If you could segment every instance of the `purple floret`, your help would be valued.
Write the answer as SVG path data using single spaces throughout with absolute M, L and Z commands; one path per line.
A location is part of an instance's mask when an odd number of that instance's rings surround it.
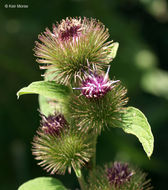
M 127 163 L 125 163 L 115 162 L 112 167 L 107 169 L 107 177 L 110 184 L 111 185 L 115 185 L 113 186 L 118 187 L 123 184 L 129 181 L 130 181 L 131 176 L 135 173 L 134 172 L 130 170 Z
M 108 82 L 103 76 L 93 75 L 93 76 L 86 78 L 87 79 L 83 81 L 82 88 L 81 87 L 82 91 L 82 94 L 88 98 L 99 98 L 103 96 L 112 89 L 111 83 Z
M 51 115 L 47 117 L 43 115 L 42 114 L 42 119 L 41 123 L 42 129 L 46 134 L 55 135 L 59 135 L 62 130 L 62 129 L 66 128 L 67 124 L 67 122 L 64 117 L 63 115 L 59 114 L 58 115 L 54 114 L 55 115 Z

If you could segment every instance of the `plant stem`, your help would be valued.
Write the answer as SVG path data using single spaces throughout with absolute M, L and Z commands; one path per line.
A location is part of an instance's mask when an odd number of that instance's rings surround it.
M 78 181 L 80 185 L 81 190 L 86 190 L 86 184 L 84 180 L 83 176 L 79 177 L 78 176 Z
M 80 169 L 76 169 L 74 168 L 75 173 L 77 177 L 81 190 L 87 190 L 87 186 L 81 171 Z
M 97 134 L 94 136 L 93 143 L 93 148 L 94 152 L 92 160 L 92 168 L 93 170 L 96 166 L 96 151 L 97 139 L 98 135 Z

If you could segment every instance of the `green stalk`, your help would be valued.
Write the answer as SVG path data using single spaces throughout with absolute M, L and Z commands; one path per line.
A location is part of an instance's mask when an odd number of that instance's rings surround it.
M 82 174 L 81 170 L 79 169 L 77 169 L 73 168 L 77 177 L 81 190 L 87 190 L 87 185 Z
M 73 167 L 74 170 L 78 180 L 81 190 L 87 190 L 87 185 L 81 171 L 82 170 L 78 168 L 78 169 Z M 95 135 L 94 133 L 93 144 L 93 149 L 94 151 L 93 156 L 91 160 L 91 170 L 95 168 L 96 166 L 96 148 L 98 135 L 97 134 Z

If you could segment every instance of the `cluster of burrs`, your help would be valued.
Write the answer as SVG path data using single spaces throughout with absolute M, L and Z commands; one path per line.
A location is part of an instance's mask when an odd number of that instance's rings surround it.
M 106 190 L 135 190 L 150 189 L 145 181 L 145 177 L 143 173 L 135 170 L 126 163 L 115 162 L 110 166 L 103 168 L 96 168 L 94 160 L 95 154 L 95 148 L 97 137 L 105 126 L 118 126 L 122 121 L 121 116 L 125 109 L 124 107 L 128 100 L 126 97 L 127 90 L 122 85 L 119 80 L 110 80 L 109 75 L 110 67 L 110 63 L 115 57 L 118 47 L 118 43 L 113 43 L 113 41 L 107 41 L 109 37 L 108 29 L 100 22 L 94 19 L 82 18 L 67 18 L 59 23 L 53 25 L 52 30 L 46 29 L 45 32 L 39 35 L 39 40 L 36 44 L 34 51 L 41 69 L 46 69 L 44 76 L 46 80 L 55 81 L 55 83 L 66 86 L 72 90 L 67 101 L 60 105 L 69 111 L 60 113 L 56 109 L 53 114 L 45 115 L 41 114 L 42 119 L 41 124 L 33 141 L 33 153 L 41 166 L 53 174 L 57 173 L 64 174 L 67 168 L 70 173 L 72 167 L 79 178 L 81 166 L 87 166 L 91 164 L 89 177 L 87 185 L 85 185 L 85 189 L 96 190 Z M 50 99 L 50 103 L 55 100 Z

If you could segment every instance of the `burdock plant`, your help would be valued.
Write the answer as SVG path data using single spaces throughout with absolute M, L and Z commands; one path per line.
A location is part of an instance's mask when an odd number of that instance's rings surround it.
M 53 24 L 52 30 L 47 28 L 44 33 L 40 34 L 37 41 L 34 49 L 36 57 L 41 69 L 45 69 L 44 75 L 44 80 L 34 82 L 18 91 L 17 96 L 24 94 L 38 94 L 40 110 L 41 122 L 36 134 L 33 139 L 32 146 L 32 152 L 39 165 L 51 174 L 64 174 L 67 170 L 70 174 L 73 169 L 78 179 L 81 190 L 148 190 L 152 188 L 144 173 L 130 164 L 122 162 L 113 162 L 102 167 L 96 165 L 96 150 L 97 138 L 104 129 L 115 127 L 121 128 L 127 133 L 135 135 L 141 143 L 148 157 L 150 157 L 153 151 L 153 146 L 154 140 L 149 123 L 143 113 L 135 107 L 126 107 L 128 100 L 126 95 L 127 91 L 120 80 L 110 79 L 109 75 L 110 67 L 110 62 L 115 58 L 119 44 L 116 42 L 108 41 L 109 35 L 108 30 L 99 20 L 78 17 L 64 19 L 59 23 Z M 20 186 L 19 190 L 32 190 L 44 189 L 48 190 L 57 189 L 61 190 L 66 189 L 60 181 L 54 178 L 48 177 L 41 177 L 29 181 Z

